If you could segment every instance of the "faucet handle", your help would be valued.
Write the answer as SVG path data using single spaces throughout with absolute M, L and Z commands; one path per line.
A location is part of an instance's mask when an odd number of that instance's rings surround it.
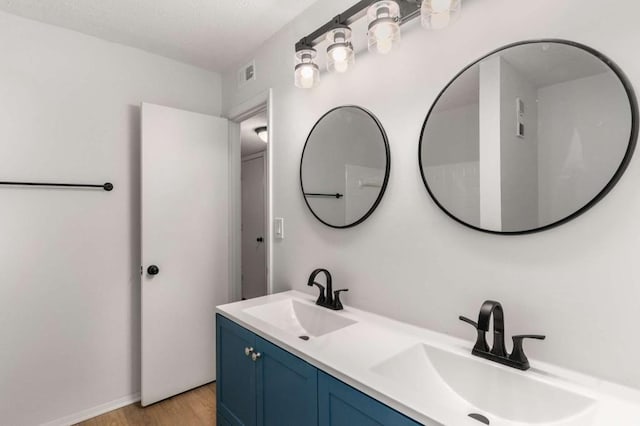
M 529 334 L 527 335 L 516 335 L 512 336 L 512 338 L 515 342 L 517 340 L 521 341 L 526 338 L 533 339 L 541 340 L 545 340 L 547 336 L 543 335 L 537 335 Z
M 477 335 L 476 342 L 473 349 L 473 352 L 489 352 L 489 348 L 486 339 L 485 335 L 485 331 L 478 328 L 478 323 L 468 318 L 463 316 L 459 316 L 460 320 L 467 323 L 471 325 L 476 329 Z
M 468 318 L 463 316 L 459 316 L 459 320 L 460 320 L 467 323 L 471 325 L 475 328 L 477 329 L 478 327 L 478 323 Z
M 347 292 L 350 290 L 346 289 L 340 289 L 334 291 L 334 295 L 333 308 L 335 310 L 342 310 L 343 306 L 341 302 L 339 297 L 341 292 Z
M 324 303 L 326 299 L 325 292 L 325 287 L 317 282 L 314 281 L 307 285 L 312 286 L 314 285 L 317 286 L 319 290 L 319 295 L 316 304 L 320 305 L 320 304 Z
M 525 370 L 529 368 L 529 363 L 523 349 L 523 339 L 530 339 L 545 340 L 546 336 L 542 335 L 512 335 L 513 344 L 513 348 L 512 352 L 509 356 L 509 359 L 518 363 L 522 365 L 522 369 Z

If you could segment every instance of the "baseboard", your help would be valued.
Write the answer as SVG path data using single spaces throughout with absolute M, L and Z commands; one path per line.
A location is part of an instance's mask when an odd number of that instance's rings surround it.
M 69 426 L 94 417 L 139 401 L 141 398 L 140 393 L 136 393 L 131 395 L 120 398 L 116 400 L 87 409 L 41 425 L 42 426 Z

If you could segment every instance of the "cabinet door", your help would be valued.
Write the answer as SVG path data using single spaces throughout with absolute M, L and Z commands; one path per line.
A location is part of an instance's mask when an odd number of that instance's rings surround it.
M 229 424 L 236 425 L 252 426 L 256 425 L 256 364 L 249 356 L 245 355 L 245 348 L 255 347 L 255 335 L 222 316 L 217 315 L 217 356 L 216 360 L 217 376 L 217 409 Z
M 338 380 L 322 372 L 318 372 L 319 426 L 351 426 L 355 425 L 362 426 L 416 426 L 421 425 L 387 406 Z
M 257 336 L 256 337 L 256 350 L 262 354 L 256 363 L 257 369 L 257 425 L 262 426 L 313 426 L 318 424 L 317 378 L 318 370 L 304 361 Z

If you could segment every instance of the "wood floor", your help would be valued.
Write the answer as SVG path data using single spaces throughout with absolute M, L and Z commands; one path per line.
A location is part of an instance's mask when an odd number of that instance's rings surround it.
M 144 408 L 138 402 L 113 411 L 77 424 L 83 426 L 132 426 L 142 425 L 179 426 L 183 425 L 190 426 L 216 426 L 216 387 L 214 382 L 165 400 Z

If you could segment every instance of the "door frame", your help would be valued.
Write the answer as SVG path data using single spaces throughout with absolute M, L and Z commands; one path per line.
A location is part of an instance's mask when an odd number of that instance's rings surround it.
M 241 182 L 241 144 L 239 127 L 241 122 L 250 117 L 266 110 L 267 118 L 268 144 L 264 151 L 265 159 L 265 189 L 266 211 L 265 242 L 267 277 L 267 294 L 273 294 L 273 261 L 272 257 L 273 245 L 272 231 L 273 215 L 272 180 L 273 161 L 271 145 L 273 144 L 273 92 L 271 88 L 242 103 L 232 106 L 224 117 L 229 120 L 229 216 L 230 220 L 229 263 L 229 291 L 230 301 L 237 301 L 241 299 L 241 276 L 242 272 L 241 257 Z
M 263 151 L 247 155 L 241 157 L 241 168 L 243 162 L 262 158 L 263 164 L 263 179 L 264 203 L 264 207 L 263 228 L 265 232 L 265 238 L 268 231 L 268 224 L 267 215 L 268 208 L 267 191 L 267 160 L 266 149 Z M 267 294 L 271 294 L 268 283 L 268 267 L 266 254 L 268 243 L 265 247 L 265 279 L 267 283 Z M 242 290 L 242 281 L 241 279 L 240 288 L 240 293 Z M 241 221 L 242 219 L 242 210 L 243 206 L 241 204 Z M 242 267 L 242 261 L 239 265 Z M 241 278 L 242 276 L 242 270 L 241 271 Z

